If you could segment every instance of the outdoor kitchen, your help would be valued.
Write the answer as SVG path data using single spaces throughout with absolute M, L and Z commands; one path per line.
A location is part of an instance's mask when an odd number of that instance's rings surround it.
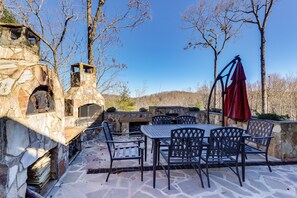
M 0 197 L 25 197 L 27 191 L 34 191 L 44 196 L 48 191 L 66 171 L 70 163 L 81 150 L 81 135 L 87 126 L 83 125 L 77 126 L 78 120 L 83 118 L 87 119 L 91 118 L 98 117 L 102 114 L 104 107 L 104 99 L 96 89 L 96 85 L 93 83 L 96 74 L 94 66 L 86 65 L 80 63 L 73 65 L 72 80 L 77 79 L 76 83 L 72 81 L 73 87 L 67 93 L 65 98 L 63 88 L 59 81 L 56 73 L 46 65 L 41 63 L 39 54 L 40 44 L 40 40 L 38 34 L 28 27 L 23 25 L 13 24 L 0 24 L 1 28 L 0 41 L 1 41 L 0 52 L 0 134 Z M 68 105 L 65 109 L 65 103 Z

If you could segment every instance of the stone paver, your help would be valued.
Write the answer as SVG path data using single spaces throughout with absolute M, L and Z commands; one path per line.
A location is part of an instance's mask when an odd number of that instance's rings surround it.
M 201 187 L 200 179 L 194 170 L 172 170 L 171 179 L 171 190 L 167 190 L 167 178 L 163 170 L 157 171 L 156 188 L 152 188 L 152 171 L 144 171 L 144 182 L 140 181 L 140 171 L 130 172 L 124 172 L 110 175 L 109 182 L 104 182 L 108 173 L 92 174 L 87 174 L 87 169 L 105 168 L 109 168 L 109 155 L 105 143 L 96 141 L 85 143 L 83 150 L 70 166 L 68 170 L 47 196 L 49 198 L 98 198 L 118 198 L 128 197 L 139 198 L 160 198 L 165 197 L 180 198 L 197 197 L 210 198 L 214 197 L 218 198 L 233 197 L 279 197 L 284 198 L 297 197 L 297 190 L 296 186 L 297 176 L 297 165 L 272 166 L 273 173 L 269 172 L 267 166 L 250 166 L 246 167 L 246 180 L 241 188 L 235 175 L 229 168 L 210 168 L 211 189 L 207 187 L 207 182 L 206 177 L 203 177 L 205 188 Z M 115 162 L 113 167 L 138 166 L 138 163 L 135 159 L 134 162 Z M 143 164 L 147 166 L 152 164 L 152 156 L 148 148 L 148 161 Z M 148 145 L 151 145 L 149 141 Z

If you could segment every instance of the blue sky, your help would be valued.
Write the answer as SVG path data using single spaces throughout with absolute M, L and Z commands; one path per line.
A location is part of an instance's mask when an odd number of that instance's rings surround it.
M 122 47 L 116 51 L 115 55 L 119 61 L 127 64 L 128 68 L 121 74 L 120 78 L 128 83 L 132 96 L 135 96 L 135 90 L 145 88 L 145 94 L 150 94 L 164 91 L 179 90 L 195 90 L 199 84 L 208 83 L 213 80 L 213 57 L 210 49 L 183 50 L 191 35 L 191 31 L 182 29 L 182 24 L 181 15 L 190 5 L 196 2 L 192 0 L 173 1 L 171 0 L 151 0 L 152 10 L 152 20 L 147 22 L 136 29 L 132 31 L 127 30 L 121 32 Z M 297 0 L 280 0 L 275 6 L 270 16 L 266 31 L 267 35 L 266 60 L 267 74 L 278 73 L 283 76 L 291 74 L 297 75 L 297 12 Z M 260 65 L 259 34 L 255 26 L 250 25 L 244 27 L 241 34 L 236 39 L 229 42 L 226 48 L 219 58 L 219 70 L 232 60 L 236 55 L 240 55 L 249 82 L 254 82 L 260 79 Z

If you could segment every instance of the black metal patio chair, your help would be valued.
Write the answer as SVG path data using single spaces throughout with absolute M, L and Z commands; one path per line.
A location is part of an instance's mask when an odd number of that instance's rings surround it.
M 237 175 L 241 187 L 242 184 L 238 168 L 238 158 L 240 153 L 241 145 L 241 140 L 244 130 L 240 128 L 234 127 L 220 127 L 222 128 L 211 129 L 210 134 L 209 143 L 207 147 L 207 152 L 203 154 L 201 158 L 205 161 L 206 165 L 206 174 L 208 182 L 208 187 L 210 187 L 209 175 L 208 168 L 211 164 L 226 165 Z M 231 165 L 235 165 L 235 170 L 230 166 Z
M 177 116 L 176 119 L 177 124 L 196 124 L 196 117 L 188 115 L 180 115 L 182 116 Z
M 140 167 L 141 171 L 141 181 L 143 181 L 143 149 L 140 145 L 143 141 L 143 139 L 139 139 L 127 140 L 128 141 L 122 140 L 114 140 L 112 135 L 110 131 L 109 125 L 107 121 L 103 121 L 102 124 L 103 129 L 106 140 L 106 141 L 110 156 L 110 168 L 106 179 L 106 183 L 108 181 L 109 177 L 112 172 L 112 167 L 113 161 L 118 160 L 128 160 L 137 159 L 141 165 Z
M 172 124 L 172 120 L 170 116 L 164 115 L 155 115 L 157 116 L 153 116 L 152 119 L 152 125 L 165 125 Z M 160 148 L 160 146 L 163 146 L 163 141 L 167 141 L 165 140 L 163 140 L 161 144 L 160 141 L 158 145 L 158 151 Z M 151 154 L 152 152 L 154 147 L 153 142 L 151 148 Z M 159 163 L 160 155 L 158 155 L 158 165 Z M 145 141 L 147 141 L 146 138 Z
M 143 138 L 144 140 L 144 152 L 145 162 L 147 159 L 147 138 L 144 138 L 144 137 L 143 133 L 140 130 L 138 131 L 121 132 L 118 132 L 112 131 L 111 134 L 114 135 L 118 136 L 127 135 L 130 137 L 137 138 Z
M 246 133 L 252 136 L 246 139 L 245 150 L 245 154 L 264 154 L 265 156 L 266 163 L 268 167 L 270 172 L 272 172 L 268 158 L 268 150 L 272 136 L 272 132 L 274 125 L 273 123 L 265 120 L 253 119 L 252 119 L 248 121 L 248 124 L 246 132 Z
M 164 115 L 155 115 L 157 116 L 153 116 L 152 119 L 152 125 L 157 125 L 168 124 L 172 124 L 172 120 L 170 116 Z
M 202 169 L 200 165 L 200 161 L 202 150 L 202 143 L 204 135 L 204 130 L 197 128 L 181 128 L 179 129 L 175 129 L 171 131 L 171 135 L 170 144 L 168 144 L 166 148 L 162 147 L 160 151 L 161 154 L 164 158 L 167 164 L 167 169 L 162 165 L 163 169 L 164 169 L 168 179 L 168 188 L 170 191 L 170 165 L 191 165 L 196 171 L 200 178 L 202 187 L 204 187 L 202 176 L 202 172 L 206 174 Z

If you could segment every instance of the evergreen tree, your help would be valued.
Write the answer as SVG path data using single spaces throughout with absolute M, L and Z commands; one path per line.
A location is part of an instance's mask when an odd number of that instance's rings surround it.
M 120 98 L 116 101 L 118 108 L 119 109 L 125 111 L 130 111 L 134 110 L 135 101 L 129 96 L 130 94 L 129 88 L 128 88 L 127 84 L 122 84 L 120 92 Z
M 18 22 L 13 13 L 10 12 L 2 6 L 0 1 L 0 22 L 3 23 L 18 23 Z

